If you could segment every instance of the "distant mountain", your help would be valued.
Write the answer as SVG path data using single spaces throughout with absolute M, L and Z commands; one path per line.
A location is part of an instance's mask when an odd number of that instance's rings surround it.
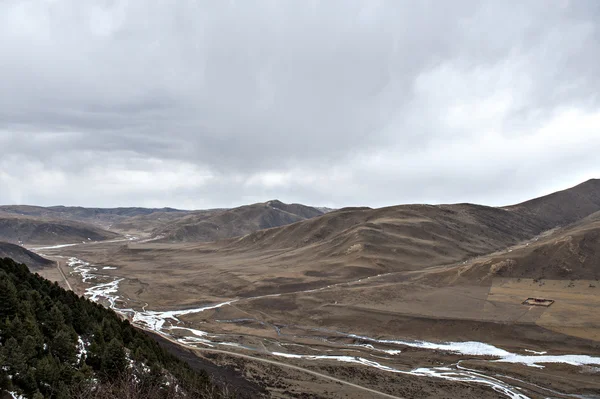
M 118 237 L 120 235 L 89 224 L 65 220 L 40 219 L 29 216 L 19 216 L 12 214 L 0 213 L 0 240 L 17 244 L 36 245 L 40 245 L 64 243 L 73 243 L 85 241 L 99 241 Z
M 281 226 L 324 215 L 322 211 L 312 207 L 299 204 L 286 204 L 276 200 L 264 202 L 231 209 L 195 212 L 187 216 L 158 228 L 154 231 L 154 235 L 165 241 L 174 242 L 206 242 L 233 237 L 241 236 L 258 230 Z
M 30 272 L 25 265 L 18 264 L 9 259 L 0 259 L 0 387 L 0 397 L 53 398 L 123 398 L 139 399 L 180 398 L 221 398 L 230 397 L 213 384 L 206 373 L 193 371 L 188 364 L 163 350 L 154 340 L 119 317 L 115 312 L 78 296 Z
M 110 230 L 124 233 L 137 234 L 141 233 L 150 234 L 157 229 L 171 223 L 173 223 L 190 215 L 210 215 L 222 211 L 220 208 L 216 210 L 184 211 L 162 211 L 158 210 L 154 212 L 123 218 L 116 220 L 109 226 Z
M 518 263 L 518 270 L 511 272 L 510 276 L 557 276 L 561 273 L 579 278 L 597 278 L 600 247 L 597 225 L 600 215 L 600 185 L 596 179 L 576 187 L 510 207 L 500 208 L 468 204 L 434 205 L 403 205 L 377 209 L 363 208 L 344 208 L 315 218 L 284 226 L 258 231 L 220 243 L 216 248 L 224 263 L 234 264 L 239 254 L 248 254 L 277 268 L 288 269 L 310 264 L 318 275 L 355 277 L 361 275 L 408 270 L 419 270 L 436 265 L 448 265 L 478 256 L 489 254 L 530 239 L 549 229 L 566 225 L 563 235 L 543 248 L 536 245 L 537 252 L 523 252 L 524 259 Z M 268 258 L 261 258 L 266 253 L 270 254 Z
M 257 231 L 240 238 L 231 240 L 226 244 L 225 249 L 235 251 L 257 251 L 295 249 L 290 253 L 286 253 L 286 259 L 306 256 L 312 259 L 330 260 L 337 258 L 341 264 L 364 264 L 370 267 L 377 265 L 385 270 L 414 269 L 434 263 L 439 264 L 455 262 L 465 257 L 488 252 L 510 245 L 539 233 L 543 227 L 538 223 L 532 222 L 506 210 L 470 204 L 449 205 L 404 205 L 377 209 L 363 208 L 345 208 L 324 215 L 320 217 L 281 227 Z
M 59 206 L 45 207 L 22 205 L 8 205 L 4 206 L 0 206 L 0 213 L 11 214 L 21 216 L 25 216 L 38 219 L 67 220 L 89 223 L 108 228 L 114 224 L 134 217 L 156 214 L 184 215 L 189 211 L 185 211 L 171 208 L 148 208 L 134 207 L 112 208 L 95 208 L 73 207 Z
M 46 267 L 53 266 L 54 262 L 43 257 L 15 244 L 0 242 L 0 258 L 10 258 L 19 263 L 25 264 L 32 270 L 37 270 Z

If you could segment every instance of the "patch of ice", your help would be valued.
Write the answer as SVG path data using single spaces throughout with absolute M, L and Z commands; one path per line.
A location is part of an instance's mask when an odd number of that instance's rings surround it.
M 526 352 L 532 353 L 538 355 L 543 355 L 547 353 L 546 351 L 542 351 L 540 352 L 532 350 L 526 349 L 523 350 Z
M 62 244 L 50 246 L 40 247 L 29 248 L 33 251 L 36 251 L 50 249 L 56 249 L 80 245 L 80 243 L 73 243 L 69 244 Z
M 175 329 L 177 329 L 190 331 L 194 335 L 202 337 L 202 336 L 206 336 L 209 334 L 206 332 L 190 328 L 176 326 L 172 326 L 168 328 L 172 330 Z
M 106 270 L 114 270 L 118 269 L 116 267 L 106 266 L 101 269 Z
M 385 339 L 379 339 L 353 334 L 347 334 L 347 336 L 358 339 L 378 343 L 399 345 L 430 350 L 438 350 L 473 356 L 482 356 L 501 357 L 511 355 L 511 353 L 509 352 L 491 345 L 484 343 L 472 341 L 462 342 L 451 342 L 437 343 L 425 341 L 409 341 Z
M 393 350 L 381 349 L 377 348 L 370 344 L 353 344 L 348 346 L 357 347 L 363 347 L 370 350 L 378 352 L 386 353 L 392 355 L 397 355 L 401 353 L 403 351 L 399 350 Z
M 541 364 L 556 363 L 567 364 L 575 366 L 594 365 L 600 365 L 600 357 L 594 357 L 586 355 L 538 355 L 534 356 L 526 355 L 511 354 L 502 358 L 495 361 L 497 362 L 516 363 L 524 364 L 531 367 L 544 368 Z

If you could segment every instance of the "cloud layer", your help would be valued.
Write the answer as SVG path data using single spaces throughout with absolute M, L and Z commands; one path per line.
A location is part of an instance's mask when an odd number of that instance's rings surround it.
M 273 198 L 326 206 L 365 205 L 378 206 L 412 202 L 477 202 L 501 206 L 600 176 L 600 110 L 599 106 L 600 8 L 597 1 L 455 1 L 451 3 L 432 1 L 222 1 L 7 1 L 0 3 L 0 149 L 0 203 L 161 206 L 200 208 L 230 206 Z

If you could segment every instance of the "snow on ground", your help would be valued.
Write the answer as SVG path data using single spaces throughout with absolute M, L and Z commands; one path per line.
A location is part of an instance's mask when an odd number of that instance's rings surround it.
M 86 344 L 85 343 L 81 337 L 80 335 L 78 338 L 78 342 L 77 346 L 78 350 L 77 358 L 81 361 L 85 360 L 87 356 Z
M 546 351 L 537 351 L 526 349 L 524 349 L 525 352 L 532 353 L 538 355 L 543 355 L 547 353 Z
M 31 250 L 36 251 L 50 249 L 56 249 L 73 246 L 80 245 L 80 243 L 73 243 L 69 244 L 65 244 L 50 246 L 40 247 L 30 248 Z
M 348 334 L 347 336 L 367 341 L 388 344 L 393 344 L 429 350 L 445 351 L 463 355 L 497 357 L 496 362 L 518 363 L 527 365 L 533 367 L 544 368 L 541 364 L 554 363 L 559 363 L 579 366 L 584 365 L 600 365 L 600 357 L 593 357 L 585 355 L 545 355 L 547 352 L 537 352 L 529 350 L 524 350 L 535 355 L 521 355 L 507 351 L 485 343 L 471 341 L 465 342 L 453 342 L 437 343 L 425 341 L 409 341 L 382 339 L 377 339 L 369 337 L 352 334 Z
M 352 334 L 348 334 L 347 336 L 354 338 L 377 343 L 399 345 L 423 349 L 445 351 L 459 354 L 475 356 L 482 356 L 501 357 L 510 355 L 512 353 L 488 344 L 473 341 L 461 342 L 453 342 L 437 343 L 425 341 L 410 341 L 383 339 L 377 339 L 369 337 Z
M 525 355 L 511 354 L 502 358 L 495 361 L 497 362 L 516 363 L 524 364 L 531 367 L 544 368 L 541 364 L 554 363 L 559 363 L 577 366 L 592 365 L 600 365 L 600 357 L 593 357 L 586 355 L 558 355 L 554 356 L 548 355 L 537 355 L 533 356 Z

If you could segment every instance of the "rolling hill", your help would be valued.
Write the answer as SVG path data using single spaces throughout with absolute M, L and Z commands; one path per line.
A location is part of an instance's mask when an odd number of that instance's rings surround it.
M 272 200 L 267 202 L 243 206 L 237 208 L 212 211 L 202 211 L 194 213 L 158 228 L 152 233 L 159 238 L 164 242 L 207 242 L 234 237 L 241 236 L 258 230 L 281 226 L 323 215 L 324 212 L 315 208 L 299 204 L 285 204 L 277 200 Z
M 581 219 L 581 223 L 590 223 L 599 218 L 595 212 L 600 211 L 600 180 L 591 180 L 570 189 L 512 206 L 500 208 L 469 204 L 433 205 L 402 205 L 377 209 L 365 208 L 345 208 L 325 214 L 319 217 L 284 226 L 258 231 L 228 242 L 223 249 L 234 251 L 294 249 L 300 251 L 307 248 L 327 256 L 337 256 L 354 252 L 364 252 L 380 258 L 399 259 L 407 256 L 411 265 L 433 260 L 444 263 L 455 261 L 462 257 L 488 253 L 536 236 L 546 230 L 567 225 Z
M 592 179 L 573 187 L 515 205 L 504 207 L 507 210 L 521 215 L 526 218 L 535 219 L 544 224 L 547 229 L 559 226 L 563 226 L 577 221 L 586 217 L 591 214 L 600 210 L 600 179 Z
M 43 257 L 15 244 L 0 242 L 0 258 L 10 258 L 18 263 L 26 264 L 31 270 L 38 270 L 45 267 L 54 266 L 54 262 Z
M 85 241 L 100 241 L 120 237 L 117 233 L 111 232 L 89 224 L 65 220 L 56 220 L 40 218 L 36 218 L 28 216 L 18 216 L 4 213 L 0 215 L 0 240 L 15 244 L 40 245 L 80 242 Z
M 545 279 L 562 280 L 600 280 L 600 212 L 596 212 L 579 221 L 555 230 L 544 236 L 500 254 L 492 254 L 476 261 L 460 272 L 463 279 L 485 281 L 495 277 L 526 278 L 541 280 Z
M 10 216 L 23 216 L 37 219 L 64 220 L 94 224 L 103 228 L 109 228 L 114 224 L 126 221 L 131 218 L 149 216 L 155 219 L 161 215 L 167 215 L 173 218 L 187 214 L 189 211 L 180 210 L 171 208 L 147 208 L 135 207 L 113 208 L 93 208 L 58 206 L 46 207 L 23 205 L 6 205 L 0 207 L 0 212 Z

